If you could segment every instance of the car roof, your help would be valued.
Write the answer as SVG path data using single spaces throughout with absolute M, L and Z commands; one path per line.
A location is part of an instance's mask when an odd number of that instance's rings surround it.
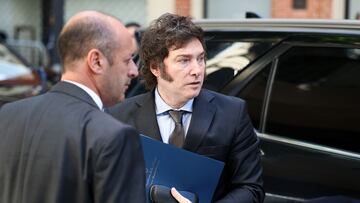
M 334 33 L 351 34 L 360 35 L 360 20 L 325 20 L 319 19 L 315 20 L 309 19 L 246 19 L 240 20 L 228 19 L 203 19 L 201 20 L 194 20 L 194 22 L 202 27 L 206 31 L 244 31 L 279 32 L 312 33 Z

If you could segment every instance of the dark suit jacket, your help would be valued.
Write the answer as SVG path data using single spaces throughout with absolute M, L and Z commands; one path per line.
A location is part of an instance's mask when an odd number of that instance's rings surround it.
M 260 158 L 258 146 L 259 142 L 255 133 L 252 125 L 248 116 L 244 101 L 234 97 L 230 97 L 206 90 L 202 90 L 199 95 L 194 101 L 192 117 L 183 148 L 190 151 L 216 159 L 225 162 L 224 170 L 220 181 L 215 192 L 213 199 L 219 202 L 227 202 L 231 203 L 242 202 L 262 202 L 264 197 L 264 191 L 262 185 Z M 149 92 L 144 94 L 127 99 L 123 102 L 109 109 L 109 112 L 116 118 L 135 127 L 141 133 L 161 141 L 161 136 L 157 122 L 155 110 L 154 92 Z
M 50 91 L 42 95 L 8 104 L 2 107 L 0 113 L 0 202 L 13 203 L 55 203 L 120 202 L 145 202 L 145 179 L 144 160 L 138 132 L 131 127 L 119 122 L 99 109 L 87 93 L 75 85 L 61 81 Z

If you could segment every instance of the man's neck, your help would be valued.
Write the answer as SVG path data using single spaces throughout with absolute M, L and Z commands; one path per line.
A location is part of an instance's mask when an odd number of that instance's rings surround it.
M 176 97 L 170 97 L 172 96 L 168 97 L 165 93 L 164 95 L 161 90 L 160 90 L 158 86 L 155 91 L 158 91 L 159 96 L 160 96 L 165 103 L 174 109 L 179 109 L 183 106 L 184 106 L 187 101 L 178 101 L 177 102 Z

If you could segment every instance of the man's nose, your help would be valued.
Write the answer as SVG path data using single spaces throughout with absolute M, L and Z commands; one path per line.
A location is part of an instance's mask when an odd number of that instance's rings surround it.
M 193 61 L 191 72 L 190 74 L 195 76 L 198 77 L 200 75 L 204 68 L 204 63 L 198 62 L 196 59 L 194 63 Z
M 131 64 L 132 62 L 129 72 L 129 76 L 132 78 L 134 78 L 138 76 L 139 74 L 137 65 L 135 64 L 133 60 L 132 60 Z

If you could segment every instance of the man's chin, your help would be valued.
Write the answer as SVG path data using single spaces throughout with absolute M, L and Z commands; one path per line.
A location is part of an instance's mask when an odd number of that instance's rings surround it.
M 123 95 L 115 99 L 111 102 L 110 106 L 113 106 L 125 100 L 125 96 L 123 93 Z
M 117 103 L 121 102 L 125 100 L 125 95 L 124 94 L 118 99 Z
M 199 90 L 193 91 L 187 96 L 189 97 L 187 98 L 192 99 L 198 96 L 200 92 L 200 88 Z

